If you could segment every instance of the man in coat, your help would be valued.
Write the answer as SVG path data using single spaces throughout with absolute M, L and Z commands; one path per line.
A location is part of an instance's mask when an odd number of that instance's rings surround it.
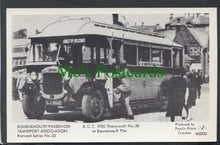
M 174 70 L 173 77 L 169 80 L 168 85 L 168 93 L 169 91 L 168 100 L 168 106 L 167 110 L 166 117 L 170 117 L 172 123 L 173 122 L 175 121 L 175 116 L 182 116 L 182 111 L 185 104 L 185 100 L 186 84 L 186 80 L 187 79 L 183 78 L 184 72 L 184 68 L 177 68 L 175 69 Z

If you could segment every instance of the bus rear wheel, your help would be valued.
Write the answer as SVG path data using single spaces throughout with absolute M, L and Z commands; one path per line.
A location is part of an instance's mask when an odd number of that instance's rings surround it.
M 22 105 L 24 114 L 30 119 L 40 119 L 43 115 L 45 111 L 45 102 L 44 98 L 40 97 L 42 96 L 34 97 L 28 96 L 27 94 L 23 94 L 23 96 Z
M 85 121 L 94 122 L 94 121 L 98 121 L 103 117 L 105 105 L 104 107 L 104 98 L 102 94 L 99 90 L 94 90 L 96 91 L 92 91 L 90 95 L 83 95 L 82 102 L 82 113 L 85 118 Z

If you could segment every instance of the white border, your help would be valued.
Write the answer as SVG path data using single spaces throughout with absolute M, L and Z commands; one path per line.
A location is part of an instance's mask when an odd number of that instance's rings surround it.
M 7 73 L 7 117 L 7 142 L 110 142 L 156 142 L 167 141 L 171 142 L 182 141 L 193 142 L 208 141 L 206 142 L 216 141 L 217 125 L 217 9 L 215 8 L 71 8 L 59 9 L 49 8 L 15 9 L 9 8 L 11 9 L 7 9 L 7 20 L 6 24 L 7 28 Z M 12 106 L 11 105 L 12 87 L 10 82 L 12 82 L 12 75 L 11 71 L 12 65 L 12 25 L 12 15 L 19 15 L 62 14 L 112 14 L 110 13 L 131 14 L 152 14 L 175 13 L 209 13 L 210 19 L 209 31 L 210 33 L 210 73 L 209 104 L 209 122 L 197 122 L 197 125 L 201 124 L 206 124 L 208 127 L 208 136 L 177 136 L 174 130 L 174 123 L 166 122 L 167 123 L 154 122 L 156 123 L 148 122 L 139 122 L 142 128 L 135 130 L 129 132 L 125 134 L 92 134 L 86 130 L 82 128 L 82 124 L 71 124 L 71 128 L 70 132 L 66 135 L 61 136 L 56 138 L 42 139 L 39 141 L 39 139 L 31 138 L 21 139 L 23 138 L 16 138 L 16 124 L 12 121 L 11 110 Z M 36 124 L 36 122 L 28 121 L 24 123 Z M 113 124 L 123 124 L 121 123 L 110 123 Z

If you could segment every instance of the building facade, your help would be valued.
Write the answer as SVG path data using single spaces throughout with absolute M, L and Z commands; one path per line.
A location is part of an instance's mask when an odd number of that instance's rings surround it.
M 185 49 L 184 48 L 185 56 L 185 63 L 188 63 L 193 64 L 191 69 L 195 69 L 203 71 L 202 72 L 203 77 L 208 76 L 209 74 L 209 15 L 205 13 L 206 14 L 199 14 L 201 13 L 193 14 L 189 13 L 191 14 L 186 14 L 182 17 L 176 17 L 175 19 L 173 14 L 170 14 L 170 18 L 169 22 L 165 25 L 165 29 L 156 30 L 156 32 L 160 33 L 167 36 L 168 37 L 174 42 L 183 45 Z M 196 66 L 195 68 L 193 67 Z
M 22 29 L 13 33 L 12 46 L 12 52 L 13 60 L 12 62 L 13 68 L 20 66 L 24 66 L 26 62 L 27 56 L 28 55 L 29 43 L 27 37 L 27 31 L 26 29 Z

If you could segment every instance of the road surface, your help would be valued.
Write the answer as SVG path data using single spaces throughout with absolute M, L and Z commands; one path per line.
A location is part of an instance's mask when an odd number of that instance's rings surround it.
M 55 121 L 59 123 L 68 122 L 83 122 L 82 116 L 80 112 L 73 112 L 63 111 L 59 113 L 45 113 L 41 120 L 28 119 L 24 114 L 22 108 L 22 103 L 18 100 L 13 100 L 12 105 L 12 115 L 13 121 L 17 122 L 21 122 L 29 120 L 31 121 L 35 121 L 44 123 L 53 122 Z M 208 120 L 209 108 L 209 91 L 208 84 L 203 84 L 202 88 L 201 97 L 200 99 L 197 99 L 196 106 L 192 108 L 192 113 L 191 113 L 193 120 L 191 121 L 206 121 Z M 103 122 L 131 122 L 129 121 L 136 122 L 169 122 L 170 118 L 165 117 L 165 112 L 151 112 L 145 113 L 147 112 L 143 113 L 138 113 L 134 115 L 135 119 L 133 120 L 127 120 L 124 118 L 119 116 L 118 118 L 109 118 L 102 121 Z M 176 117 L 176 122 L 185 121 L 187 120 L 182 120 L 181 117 Z

